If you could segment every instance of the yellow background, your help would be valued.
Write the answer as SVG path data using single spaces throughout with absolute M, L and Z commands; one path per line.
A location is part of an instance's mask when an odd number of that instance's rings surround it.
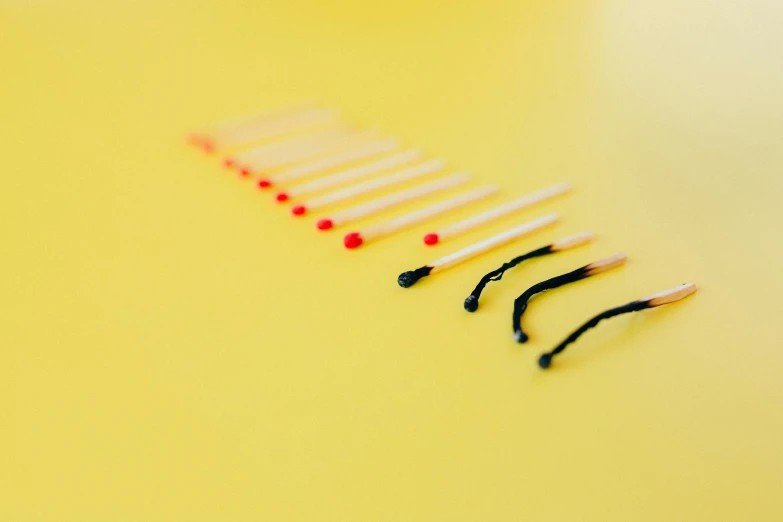
M 0 141 L 3 151 L 0 205 L 0 521 L 662 521 L 770 521 L 783 519 L 783 352 L 780 339 L 783 97 L 782 4 L 774 0 L 662 0 L 423 2 L 280 0 L 267 2 L 146 0 L 137 2 L 2 0 L 0 6 Z M 503 187 L 506 198 L 567 178 L 575 187 L 571 195 L 497 224 L 495 231 L 555 209 L 563 216 L 559 226 L 402 291 L 395 276 L 489 234 L 488 228 L 430 250 L 419 243 L 429 225 L 351 252 L 341 247 L 341 233 L 316 234 L 312 217 L 297 223 L 275 204 L 182 143 L 185 132 L 222 119 L 311 98 L 340 107 L 351 121 L 378 127 Z M 574 345 L 547 374 L 537 369 L 536 358 L 595 312 L 687 281 L 698 283 L 701 292 L 681 303 L 607 322 Z M 519 347 L 511 338 L 510 300 L 534 282 L 619 251 L 630 255 L 626 267 L 535 299 L 526 318 L 532 343 Z M 527 264 L 488 288 L 478 314 L 466 314 L 461 303 L 481 274 L 516 254 L 589 227 L 600 236 L 593 245 Z

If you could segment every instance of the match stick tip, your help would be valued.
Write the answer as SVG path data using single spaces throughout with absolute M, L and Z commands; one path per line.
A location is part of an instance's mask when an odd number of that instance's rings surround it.
M 225 158 L 223 162 L 223 164 L 226 168 L 230 168 L 234 166 L 234 162 L 233 159 L 229 158 Z
M 245 177 L 247 177 L 251 175 L 252 173 L 251 169 L 248 167 L 242 167 L 240 170 L 240 174 Z
M 317 227 L 318 229 L 323 231 L 331 229 L 333 227 L 333 223 L 331 219 L 322 219 L 317 222 Z
M 424 236 L 423 240 L 426 245 L 431 246 L 438 244 L 439 238 L 438 234 L 434 233 L 429 233 Z
M 293 206 L 292 211 L 291 211 L 293 215 L 298 216 L 304 215 L 306 213 L 306 209 L 303 205 L 299 205 L 294 207 Z
M 268 180 L 266 179 L 262 179 L 258 181 L 258 187 L 263 189 L 267 188 L 271 186 L 271 182 Z
M 466 311 L 471 312 L 475 312 L 478 308 L 478 300 L 475 295 L 470 295 L 465 299 L 464 303 L 464 307 Z
M 398 276 L 398 281 L 399 286 L 406 288 L 410 287 L 422 278 L 428 276 L 433 269 L 431 266 L 426 265 L 422 267 L 412 271 L 408 271 L 403 273 Z
M 351 249 L 357 248 L 363 244 L 363 240 L 360 234 L 356 232 L 347 234 L 344 238 L 344 244 L 346 248 Z
M 288 200 L 289 198 L 288 194 L 284 192 L 283 192 L 276 194 L 276 200 L 279 202 L 284 202 Z
M 415 275 L 413 271 L 408 271 L 399 275 L 397 281 L 399 286 L 403 288 L 408 288 L 414 284 L 418 280 Z
M 546 369 L 550 367 L 552 358 L 552 354 L 546 353 L 541 355 L 538 361 L 538 364 L 542 369 Z
M 521 330 L 515 330 L 514 335 L 515 340 L 519 343 L 525 343 L 528 341 L 529 337 Z

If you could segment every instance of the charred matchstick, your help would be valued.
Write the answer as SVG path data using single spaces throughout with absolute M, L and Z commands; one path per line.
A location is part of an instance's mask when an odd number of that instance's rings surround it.
M 618 254 L 587 265 L 568 273 L 557 276 L 534 285 L 524 292 L 515 300 L 512 318 L 512 324 L 514 331 L 514 336 L 518 343 L 524 343 L 528 340 L 528 336 L 523 330 L 521 324 L 521 318 L 527 307 L 530 299 L 539 293 L 554 289 L 604 272 L 616 267 L 623 265 L 627 259 L 625 254 Z
M 450 254 L 418 269 L 402 273 L 398 278 L 398 285 L 404 288 L 408 288 L 422 278 L 446 269 L 508 243 L 514 240 L 528 235 L 554 223 L 559 217 L 555 214 L 549 214 L 529 222 L 518 226 Z
M 497 269 L 490 272 L 482 278 L 469 296 L 464 300 L 464 307 L 467 312 L 475 312 L 478 308 L 480 296 L 487 284 L 492 281 L 500 281 L 506 271 L 518 265 L 524 261 L 534 258 L 544 256 L 582 245 L 592 240 L 594 236 L 591 231 L 578 234 L 561 239 L 551 244 L 532 251 L 514 258 Z
M 564 351 L 568 345 L 574 342 L 583 334 L 588 330 L 596 326 L 600 321 L 620 315 L 655 307 L 678 301 L 696 292 L 697 289 L 694 283 L 687 283 L 606 311 L 596 316 L 583 325 L 570 335 L 560 344 L 551 351 L 541 355 L 538 361 L 539 366 L 543 369 L 549 368 L 554 357 Z

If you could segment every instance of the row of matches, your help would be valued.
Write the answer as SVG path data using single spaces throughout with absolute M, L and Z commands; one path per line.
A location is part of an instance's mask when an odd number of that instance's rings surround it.
M 528 307 L 530 300 L 537 295 L 602 273 L 625 264 L 627 257 L 624 253 L 619 253 L 535 284 L 520 294 L 513 303 L 512 318 L 512 327 L 515 341 L 525 344 L 529 339 L 522 326 L 522 317 Z M 687 283 L 628 303 L 603 312 L 587 321 L 552 350 L 541 355 L 538 360 L 539 366 L 543 369 L 549 368 L 554 357 L 562 352 L 588 330 L 596 326 L 600 321 L 623 314 L 656 307 L 678 301 L 696 292 L 696 285 Z M 500 281 L 507 271 L 528 260 L 561 252 L 591 242 L 595 235 L 589 231 L 564 238 L 516 257 L 483 276 L 463 304 L 465 310 L 472 313 L 478 309 L 479 299 L 488 284 L 493 281 Z M 398 285 L 407 289 L 421 279 L 444 270 L 456 264 L 481 254 L 504 242 L 511 234 L 505 233 L 493 237 L 481 243 L 479 248 L 472 246 L 442 258 L 420 268 L 402 273 L 398 278 Z M 552 218 L 545 217 L 518 228 L 527 234 L 551 223 Z
M 408 182 L 443 172 L 447 164 L 441 159 L 426 160 L 421 150 L 416 148 L 402 149 L 397 139 L 381 137 L 376 131 L 355 129 L 339 120 L 335 110 L 313 107 L 300 107 L 252 116 L 189 135 L 188 141 L 206 152 L 220 154 L 226 167 L 237 171 L 241 177 L 254 178 L 259 189 L 277 188 L 276 200 L 281 203 L 298 200 L 291 210 L 293 216 L 300 216 Z M 356 205 L 318 220 L 317 229 L 324 231 L 347 225 L 405 204 L 432 196 L 470 181 L 468 173 L 454 173 Z M 470 190 L 414 211 L 345 235 L 343 241 L 346 248 L 355 248 L 369 241 L 393 234 L 494 195 L 499 191 L 495 185 Z M 430 276 L 548 227 L 558 220 L 557 214 L 551 213 L 502 232 L 399 276 L 398 285 L 408 288 L 424 277 Z M 569 183 L 559 183 L 425 234 L 424 244 L 432 246 L 564 193 L 570 189 Z M 522 318 L 532 296 L 608 271 L 625 263 L 626 254 L 617 254 L 538 283 L 524 291 L 514 302 L 512 316 L 514 339 L 522 344 L 530 339 L 522 327 Z M 603 312 L 588 321 L 552 350 L 541 355 L 538 361 L 540 368 L 548 368 L 554 358 L 584 333 L 604 319 L 659 306 L 683 299 L 696 291 L 695 285 L 687 283 Z M 527 260 L 556 253 L 582 245 L 594 239 L 592 232 L 581 232 L 516 257 L 482 277 L 463 305 L 468 312 L 476 312 L 481 294 L 489 282 L 499 281 L 508 270 Z
M 290 212 L 294 217 L 319 211 L 410 182 L 424 180 L 444 172 L 448 166 L 443 159 L 426 159 L 419 148 L 402 148 L 397 139 L 380 136 L 377 131 L 356 129 L 339 120 L 335 110 L 307 107 L 267 113 L 224 124 L 188 136 L 189 142 L 207 152 L 219 154 L 227 168 L 236 170 L 242 177 L 254 179 L 259 190 L 277 189 L 275 199 L 281 203 L 297 200 Z M 429 198 L 469 182 L 471 175 L 458 171 L 366 201 L 319 219 L 316 224 L 319 230 L 326 231 L 349 225 L 411 203 Z M 397 233 L 496 195 L 499 191 L 498 186 L 490 185 L 471 189 L 416 210 L 346 234 L 342 240 L 346 248 L 356 248 L 370 241 Z M 571 186 L 563 181 L 425 234 L 422 241 L 427 245 L 435 245 L 567 192 Z

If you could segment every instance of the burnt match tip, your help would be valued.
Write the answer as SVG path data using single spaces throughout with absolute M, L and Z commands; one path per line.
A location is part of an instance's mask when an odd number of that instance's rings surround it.
M 478 308 L 478 300 L 475 295 L 470 295 L 465 299 L 464 303 L 464 307 L 466 311 L 471 312 L 475 312 Z
M 549 368 L 551 364 L 551 361 L 553 356 L 548 353 L 546 353 L 541 355 L 538 361 L 540 368 L 545 369 Z
M 399 285 L 404 288 L 408 288 L 417 282 L 419 278 L 416 275 L 413 271 L 408 271 L 399 275 L 397 281 Z
M 406 288 L 410 287 L 422 278 L 428 276 L 432 270 L 432 267 L 428 266 L 424 266 L 413 271 L 408 271 L 401 274 L 398 278 L 398 283 L 401 287 Z
M 523 332 L 524 331 L 517 329 L 519 330 L 515 330 L 514 335 L 515 340 L 519 343 L 526 343 L 529 339 L 528 335 Z

